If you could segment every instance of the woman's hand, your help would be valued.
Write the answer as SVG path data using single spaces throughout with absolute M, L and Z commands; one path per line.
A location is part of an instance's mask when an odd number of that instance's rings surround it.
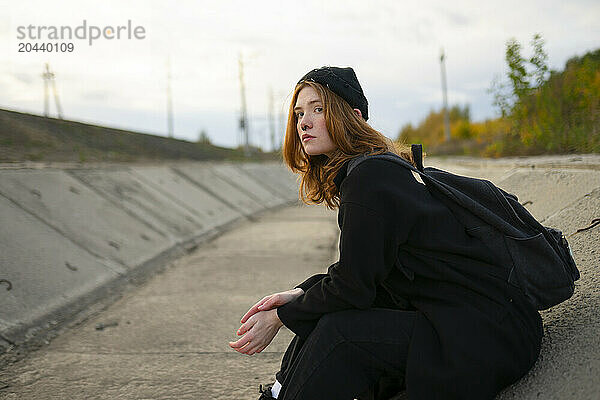
M 296 288 L 294 289 L 269 295 L 265 297 L 258 302 L 248 310 L 246 314 L 242 317 L 241 322 L 243 324 L 253 315 L 261 311 L 265 311 L 273 309 L 288 303 L 305 293 L 301 288 Z
M 237 334 L 244 336 L 235 342 L 229 342 L 229 346 L 235 350 L 243 354 L 252 355 L 260 352 L 269 345 L 283 324 L 277 315 L 277 309 L 263 311 L 256 313 L 247 319 L 247 321 L 238 329 Z

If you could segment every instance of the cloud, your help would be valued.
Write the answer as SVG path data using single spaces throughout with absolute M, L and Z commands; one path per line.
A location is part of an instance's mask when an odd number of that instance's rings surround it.
M 443 13 L 443 14 L 447 19 L 450 22 L 455 25 L 460 26 L 468 26 L 471 22 L 470 18 L 463 14 L 451 10 L 445 9 Z
M 33 78 L 31 74 L 20 72 L 12 72 L 11 74 L 13 78 L 27 85 L 31 85 L 33 82 Z
M 442 46 L 445 50 L 450 104 L 458 100 L 472 102 L 473 119 L 493 115 L 490 97 L 486 91 L 495 74 L 504 73 L 504 42 L 513 35 L 527 47 L 532 34 L 539 31 L 544 35 L 551 68 L 562 68 L 567 58 L 596 47 L 600 29 L 594 18 L 600 11 L 597 1 L 549 1 L 541 8 L 539 3 L 525 0 L 505 0 L 501 2 L 458 0 L 452 3 L 430 0 L 404 2 L 379 0 L 375 1 L 308 0 L 302 3 L 262 0 L 248 1 L 181 1 L 175 6 L 168 2 L 135 0 L 126 2 L 106 0 L 99 6 L 93 3 L 68 0 L 63 3 L 69 14 L 42 0 L 6 2 L 10 35 L 2 36 L 2 25 L 7 17 L 0 17 L 0 49 L 6 50 L 5 62 L 0 67 L 0 103 L 16 108 L 39 107 L 42 102 L 42 67 L 47 61 L 56 74 L 56 81 L 65 112 L 69 117 L 123 124 L 130 128 L 151 129 L 153 125 L 162 126 L 166 107 L 167 57 L 171 58 L 172 86 L 176 134 L 195 136 L 201 127 L 221 143 L 236 144 L 240 97 L 238 55 L 243 57 L 248 111 L 257 122 L 250 124 L 258 131 L 266 129 L 259 120 L 267 113 L 269 86 L 276 92 L 276 109 L 282 109 L 296 81 L 309 69 L 323 65 L 353 66 L 370 101 L 372 122 L 387 132 L 395 132 L 407 121 L 416 122 L 432 108 L 439 108 L 441 101 L 439 53 Z M 146 28 L 147 38 L 139 41 L 98 41 L 91 47 L 82 42 L 75 42 L 76 51 L 68 54 L 16 53 L 15 25 L 79 25 L 84 18 L 96 25 L 120 24 L 129 19 Z
M 110 92 L 106 90 L 94 90 L 90 91 L 87 91 L 80 94 L 80 99 L 83 101 L 101 102 L 105 102 L 110 99 Z

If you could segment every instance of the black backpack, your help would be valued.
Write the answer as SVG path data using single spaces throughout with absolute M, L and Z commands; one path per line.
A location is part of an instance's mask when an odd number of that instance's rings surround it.
M 547 309 L 570 298 L 574 292 L 574 283 L 580 276 L 569 245 L 564 235 L 559 230 L 541 225 L 519 202 L 517 197 L 499 188 L 487 180 L 462 176 L 431 167 L 424 168 L 422 162 L 422 146 L 414 143 L 411 147 L 415 167 L 404 159 L 393 153 L 374 155 L 365 154 L 352 159 L 348 165 L 347 174 L 368 158 L 385 159 L 401 165 L 418 174 L 432 195 L 444 203 L 465 227 L 467 233 L 480 238 L 490 249 L 500 265 L 510 268 L 507 282 L 519 288 L 538 311 Z

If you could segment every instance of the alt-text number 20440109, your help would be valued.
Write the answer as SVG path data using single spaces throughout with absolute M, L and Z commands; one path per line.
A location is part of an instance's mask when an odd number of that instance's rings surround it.
M 50 53 L 69 53 L 73 52 L 75 47 L 73 42 L 63 42 L 59 43 L 45 42 L 40 43 L 36 42 L 32 43 L 28 42 L 19 42 L 18 45 L 18 52 L 21 53 L 43 52 Z

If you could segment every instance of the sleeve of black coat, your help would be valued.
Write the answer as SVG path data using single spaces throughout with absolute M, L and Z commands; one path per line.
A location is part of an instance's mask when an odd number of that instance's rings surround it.
M 296 288 L 301 288 L 305 292 L 311 287 L 328 275 L 326 274 L 316 274 L 306 279 L 306 280 L 299 284 L 294 287 Z
M 385 219 L 377 212 L 362 204 L 344 201 L 340 206 L 338 217 L 341 231 L 340 242 L 340 260 L 330 267 L 328 273 L 311 286 L 306 289 L 304 295 L 278 309 L 278 315 L 285 326 L 300 336 L 307 337 L 323 314 L 349 309 L 366 309 L 371 307 L 376 295 L 376 286 L 387 277 L 393 265 L 397 247 L 393 224 Z
M 318 282 L 328 275 L 327 273 L 322 273 L 320 274 L 316 274 L 312 276 L 311 276 L 301 283 L 295 286 L 295 288 L 301 288 L 305 292 L 311 287 Z M 328 268 L 328 272 L 338 264 L 338 262 L 337 262 L 333 264 Z

